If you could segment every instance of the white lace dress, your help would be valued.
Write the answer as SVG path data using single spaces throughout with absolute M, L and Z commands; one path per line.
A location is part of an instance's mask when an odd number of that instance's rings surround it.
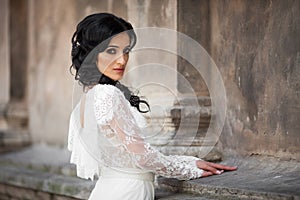
M 72 152 L 70 162 L 76 164 L 77 176 L 88 179 L 93 179 L 96 174 L 99 178 L 88 200 L 100 200 L 104 199 L 115 200 L 154 200 L 154 189 L 153 184 L 154 174 L 166 177 L 176 178 L 182 180 L 194 179 L 201 177 L 203 170 L 196 167 L 196 162 L 199 158 L 188 156 L 168 156 L 164 155 L 144 141 L 141 135 L 145 121 L 143 117 L 125 98 L 122 92 L 114 86 L 98 84 L 88 91 L 74 109 L 71 115 L 70 120 L 68 143 L 68 149 Z

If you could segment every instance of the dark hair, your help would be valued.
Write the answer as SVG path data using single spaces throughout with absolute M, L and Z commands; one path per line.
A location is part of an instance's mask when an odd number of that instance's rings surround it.
M 112 37 L 122 32 L 127 31 L 130 38 L 130 48 L 133 48 L 136 42 L 136 36 L 134 32 L 131 24 L 127 22 L 123 19 L 109 13 L 96 13 L 98 14 L 93 14 L 86 17 L 78 24 L 75 32 L 72 37 L 72 49 L 71 53 L 72 61 L 71 69 L 73 68 L 76 70 L 75 79 L 79 81 L 83 86 L 88 86 L 93 85 L 98 83 L 101 74 L 95 64 L 94 69 L 89 68 L 89 74 L 85 71 L 83 72 L 80 70 L 81 66 L 88 55 L 94 48 L 98 46 L 96 53 L 103 52 L 107 47 Z M 90 76 L 92 73 L 94 76 Z M 93 73 L 90 72 L 93 70 Z
M 83 88 L 91 86 L 98 84 L 108 84 L 113 85 L 119 88 L 124 94 L 125 98 L 129 101 L 131 105 L 135 107 L 141 112 L 149 112 L 147 111 L 140 111 L 140 103 L 145 103 L 149 109 L 149 106 L 147 102 L 142 100 L 137 96 L 133 95 L 131 91 L 125 86 L 118 82 L 111 79 L 100 72 L 95 62 L 96 58 L 92 63 L 90 62 L 86 63 L 87 56 L 91 56 L 91 51 L 96 51 L 96 55 L 106 49 L 112 37 L 122 32 L 126 31 L 130 39 L 130 50 L 134 47 L 136 43 L 136 35 L 131 24 L 123 19 L 112 14 L 108 13 L 96 13 L 98 14 L 93 14 L 86 17 L 78 24 L 75 32 L 72 37 L 71 44 L 72 42 L 72 49 L 71 54 L 72 64 L 70 67 L 71 74 L 73 69 L 75 69 L 75 80 L 79 80 L 79 84 L 83 85 Z

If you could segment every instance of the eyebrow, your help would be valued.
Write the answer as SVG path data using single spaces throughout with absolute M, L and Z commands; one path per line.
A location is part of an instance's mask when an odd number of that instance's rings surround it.
M 119 48 L 119 46 L 114 45 L 110 45 L 107 47 L 112 47 Z
M 107 47 L 111 47 L 120 48 L 119 46 L 115 45 L 110 45 Z M 129 45 L 124 48 L 126 48 L 130 47 L 130 45 Z

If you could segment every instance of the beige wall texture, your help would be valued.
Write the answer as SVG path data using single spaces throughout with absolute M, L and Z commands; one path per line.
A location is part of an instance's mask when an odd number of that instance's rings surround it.
M 227 120 L 218 144 L 222 151 L 229 151 L 244 155 L 256 154 L 273 156 L 288 160 L 293 159 L 300 160 L 300 150 L 299 146 L 300 140 L 300 125 L 299 121 L 300 113 L 300 36 L 300 1 L 253 1 L 249 0 L 215 1 L 204 0 L 198 1 L 192 1 L 178 0 L 178 30 L 187 34 L 196 39 L 210 54 L 221 72 L 225 84 L 227 96 Z M 198 74 L 186 63 L 179 62 L 178 70 L 183 74 L 187 74 L 188 79 L 199 94 L 205 95 L 206 91 Z
M 300 1 L 232 1 L 226 2 L 212 1 L 210 6 L 211 20 L 211 54 L 218 66 L 224 78 L 227 91 L 229 109 L 227 114 L 228 124 L 222 135 L 221 143 L 224 149 L 232 149 L 240 153 L 269 155 L 285 159 L 295 159 L 300 160 L 300 122 L 300 41 Z
M 8 16 L 9 12 L 8 6 L 9 8 L 8 0 L 2 1 L 4 0 L 2 0 L 0 10 L 0 28 L 1 26 L 0 33 L 0 45 L 1 43 L 0 50 L 0 72 L 1 76 L 0 81 L 0 113 L 1 111 L 0 120 L 0 127 L 5 128 L 7 128 L 7 124 L 3 116 L 4 111 L 5 113 L 5 108 L 7 105 L 9 101 L 9 70 L 10 72 L 9 59 L 10 55 L 9 54 L 10 50 L 9 43 L 9 19 L 8 21 L 9 15 Z
M 1 0 L 1 38 L 1 61 L 0 72 L 1 104 L 3 108 L 0 114 L 0 121 L 5 115 L 5 106 L 8 100 L 15 101 L 20 105 L 26 103 L 27 107 L 22 109 L 23 116 L 28 116 L 29 124 L 29 133 L 33 144 L 41 142 L 65 146 L 67 138 L 68 121 L 72 106 L 73 76 L 69 74 L 71 44 L 70 39 L 77 23 L 86 15 L 96 12 L 111 12 L 127 19 L 137 28 L 148 26 L 156 26 L 177 30 L 190 36 L 200 43 L 210 54 L 220 70 L 226 87 L 228 108 L 226 125 L 220 138 L 218 146 L 222 151 L 230 151 L 240 154 L 256 154 L 269 155 L 285 159 L 300 159 L 299 137 L 300 97 L 299 83 L 300 79 L 300 27 L 300 1 L 270 1 L 234 0 L 230 1 L 188 0 L 107 0 L 55 0 L 51 1 L 43 0 Z M 157 59 L 171 66 L 188 79 L 199 96 L 209 96 L 209 92 L 199 74 L 187 63 L 171 56 L 158 54 Z M 133 73 L 128 75 L 125 81 L 134 80 L 137 85 L 145 78 L 154 77 L 166 79 L 171 88 L 180 92 L 184 92 L 176 77 L 176 73 L 163 74 L 155 70 L 148 69 L 143 75 Z M 157 100 L 161 94 L 168 107 L 172 104 L 172 99 L 168 101 L 168 95 L 164 97 L 164 91 L 159 89 L 153 90 L 149 89 L 150 101 L 162 103 Z M 134 67 L 147 61 L 147 57 L 141 54 L 142 59 L 133 57 L 132 63 Z
M 169 0 L 159 1 L 139 1 L 135 0 L 123 1 L 119 0 L 101 1 L 97 0 L 91 1 L 80 1 L 66 0 L 62 1 L 28 0 L 29 29 L 29 44 L 28 48 L 29 52 L 28 76 L 28 99 L 30 122 L 29 127 L 33 142 L 43 142 L 64 145 L 66 142 L 68 127 L 68 120 L 72 107 L 72 100 L 73 78 L 70 74 L 68 69 L 70 65 L 70 40 L 78 22 L 86 16 L 96 12 L 111 12 L 130 21 L 135 28 L 150 26 L 156 26 L 176 29 L 176 1 Z M 132 73 L 130 78 L 134 78 L 138 81 L 140 76 Z M 152 73 L 149 70 L 149 75 L 160 75 L 158 71 Z M 176 82 L 175 75 L 173 77 L 174 88 Z M 173 66 L 176 67 L 176 59 Z

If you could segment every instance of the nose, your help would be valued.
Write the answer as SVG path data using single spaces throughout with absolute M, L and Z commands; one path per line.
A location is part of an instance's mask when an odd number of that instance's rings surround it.
M 127 58 L 127 55 L 123 54 L 121 54 L 117 59 L 117 63 L 123 65 L 125 65 L 127 60 L 126 56 Z

